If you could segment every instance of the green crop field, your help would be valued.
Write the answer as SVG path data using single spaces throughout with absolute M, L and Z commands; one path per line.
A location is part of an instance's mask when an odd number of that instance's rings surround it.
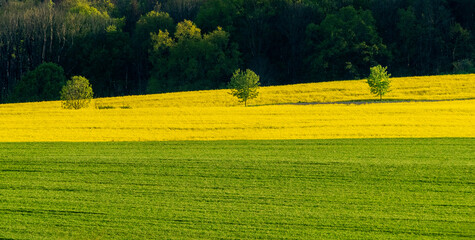
M 290 239 L 471 239 L 475 238 L 475 165 L 475 138 L 444 138 L 440 139 L 386 139 L 231 141 L 86 143 L 0 143 L 0 239 L 141 239 L 145 238 L 170 239 L 224 238 L 237 239 L 281 238 Z

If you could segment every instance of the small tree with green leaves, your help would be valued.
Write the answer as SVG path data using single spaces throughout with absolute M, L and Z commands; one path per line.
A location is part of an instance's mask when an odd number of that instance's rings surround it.
M 62 102 L 62 107 L 68 109 L 79 109 L 88 106 L 90 102 L 93 97 L 93 91 L 91 85 L 87 79 L 81 76 L 74 76 L 71 80 L 67 81 L 66 85 L 62 89 L 60 93 Z
M 390 79 L 388 78 L 392 75 L 387 73 L 387 67 L 383 67 L 380 65 L 377 66 L 369 68 L 371 72 L 367 80 L 367 82 L 370 88 L 371 93 L 376 95 L 380 97 L 380 100 L 382 100 L 382 96 L 391 91 L 389 90 L 390 86 Z
M 234 73 L 228 86 L 231 90 L 230 94 L 237 97 L 240 102 L 244 102 L 247 107 L 247 100 L 255 98 L 258 96 L 258 89 L 260 85 L 259 76 L 252 71 L 248 69 L 246 71 L 242 71 L 239 69 L 234 72 Z

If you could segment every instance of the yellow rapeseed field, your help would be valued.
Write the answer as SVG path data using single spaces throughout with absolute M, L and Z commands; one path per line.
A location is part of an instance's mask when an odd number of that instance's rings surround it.
M 366 80 L 353 80 L 349 81 L 340 81 L 265 87 L 260 88 L 258 99 L 250 100 L 249 105 L 264 105 L 288 103 L 309 102 L 334 102 L 358 100 L 376 100 L 380 98 L 370 94 Z M 427 100 L 460 99 L 475 98 L 475 74 L 468 74 L 466 75 L 451 75 L 419 77 L 392 78 L 392 91 L 383 97 L 386 99 Z M 119 107 L 124 105 L 135 108 L 142 107 L 181 107 L 188 106 L 192 107 L 205 106 L 213 106 L 217 107 L 224 106 L 237 106 L 241 105 L 237 100 L 228 94 L 229 90 L 214 90 L 212 91 L 206 91 L 184 92 L 161 94 L 112 98 L 107 98 L 97 101 L 97 105 L 115 106 Z
M 363 80 L 305 84 L 261 88 L 259 98 L 252 101 L 253 107 L 244 107 L 225 90 L 188 92 L 95 99 L 90 109 L 70 110 L 61 109 L 61 102 L 47 102 L 0 105 L 0 142 L 61 141 L 145 141 L 190 140 L 259 139 L 302 139 L 428 137 L 475 137 L 475 74 L 426 77 L 393 78 L 393 91 L 383 98 L 390 99 L 433 100 L 451 100 L 447 101 L 401 102 L 362 104 L 325 104 L 291 105 L 282 103 L 315 102 L 332 102 L 377 99 L 369 93 L 368 87 Z M 113 106 L 115 109 L 98 109 L 93 106 Z M 121 106 L 131 107 L 121 110 Z

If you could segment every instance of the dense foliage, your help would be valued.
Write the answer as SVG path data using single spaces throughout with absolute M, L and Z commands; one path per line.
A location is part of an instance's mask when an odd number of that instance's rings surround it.
M 229 34 L 219 27 L 211 33 L 202 35 L 200 30 L 192 21 L 186 20 L 177 24 L 174 38 L 170 37 L 168 31 L 163 32 L 160 29 L 158 34 L 151 34 L 152 48 L 150 51 L 150 61 L 152 64 L 151 76 L 148 86 L 148 92 L 153 93 L 197 89 L 214 89 L 223 87 L 229 79 L 229 75 L 238 67 L 239 55 L 236 45 L 229 42 Z
M 63 68 L 53 63 L 48 63 L 46 62 L 41 64 L 33 70 L 28 72 L 22 76 L 21 80 L 15 85 L 14 91 L 10 96 L 12 101 L 23 102 L 30 102 L 46 100 L 58 100 L 60 96 L 60 91 L 62 87 L 65 83 L 66 79 Z
M 246 107 L 248 100 L 256 98 L 258 95 L 258 89 L 260 84 L 259 80 L 259 76 L 254 73 L 253 71 L 248 69 L 243 72 L 239 69 L 234 72 L 230 82 L 228 86 L 231 91 L 230 94 L 238 98 L 240 102 L 244 102 Z
M 389 92 L 390 90 L 390 86 L 391 80 L 389 79 L 391 75 L 387 73 L 387 67 L 383 67 L 380 65 L 373 67 L 370 70 L 370 74 L 367 79 L 367 82 L 370 88 L 370 92 L 375 95 L 380 97 L 380 100 L 382 100 L 382 96 Z
M 0 0 L 0 94 L 0 101 L 25 101 L 29 99 L 13 99 L 13 95 L 26 73 L 46 62 L 54 63 L 62 67 L 66 76 L 82 75 L 90 79 L 97 96 L 111 96 L 187 90 L 223 88 L 236 69 L 251 69 L 259 75 L 263 85 L 270 85 L 361 78 L 368 76 L 370 67 L 377 65 L 387 66 L 393 76 L 425 75 L 475 72 L 475 0 L 404 0 L 398 1 L 358 0 L 134 0 Z M 178 33 L 178 28 L 195 32 L 189 36 Z
M 73 76 L 72 79 L 67 81 L 66 85 L 63 86 L 60 93 L 61 93 L 62 107 L 69 109 L 79 109 L 88 106 L 93 96 L 93 91 L 91 85 L 87 79 L 81 76 Z

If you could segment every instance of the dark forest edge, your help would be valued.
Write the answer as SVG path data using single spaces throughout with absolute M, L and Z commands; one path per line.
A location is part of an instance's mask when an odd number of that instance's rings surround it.
M 395 77 L 475 72 L 475 0 L 383 0 L 200 0 L 64 0 L 60 1 L 36 0 L 0 0 L 0 97 L 0 102 L 38 101 L 59 99 L 59 89 L 66 79 L 79 75 L 89 79 L 97 97 L 225 88 L 235 69 L 251 69 L 259 75 L 263 85 L 275 85 L 349 79 L 360 79 L 368 76 L 370 67 L 381 64 Z

